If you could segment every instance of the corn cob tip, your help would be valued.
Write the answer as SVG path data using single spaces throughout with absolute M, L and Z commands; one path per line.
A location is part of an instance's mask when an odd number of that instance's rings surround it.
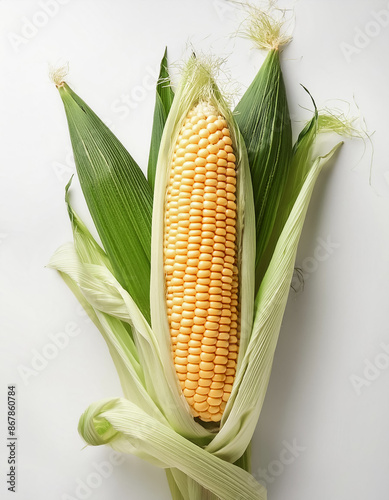
M 191 56 L 181 68 L 182 79 L 185 83 L 185 89 L 182 93 L 182 100 L 185 101 L 186 97 L 191 95 L 193 87 L 198 89 L 197 96 L 198 102 L 204 102 L 213 103 L 219 99 L 220 95 L 220 86 L 221 84 L 223 99 L 228 108 L 232 107 L 235 90 L 231 83 L 231 79 L 229 75 L 225 73 L 224 65 L 225 59 L 202 53 L 192 51 Z M 218 85 L 215 84 L 217 79 Z
M 67 63 L 61 66 L 57 67 L 50 66 L 49 70 L 49 74 L 51 81 L 55 84 L 57 88 L 63 87 L 65 83 L 65 79 L 68 74 L 69 70 L 69 64 Z

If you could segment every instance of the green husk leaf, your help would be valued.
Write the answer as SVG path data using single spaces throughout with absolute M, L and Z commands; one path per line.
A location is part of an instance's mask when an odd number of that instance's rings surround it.
M 246 350 L 251 332 L 253 314 L 254 282 L 253 270 L 255 255 L 255 218 L 251 185 L 246 150 L 238 128 L 229 109 L 214 80 L 214 63 L 208 63 L 196 57 L 191 57 L 183 72 L 163 134 L 156 173 L 156 188 L 154 194 L 152 233 L 151 292 L 151 307 L 152 327 L 159 332 L 158 338 L 161 354 L 165 359 L 172 360 L 171 351 L 171 342 L 165 293 L 165 280 L 163 260 L 163 235 L 165 204 L 165 197 L 175 143 L 182 125 L 190 110 L 202 100 L 211 103 L 227 121 L 230 130 L 237 162 L 237 243 L 239 251 L 238 262 L 240 281 L 244 284 L 240 288 L 241 317 L 240 342 L 238 365 Z M 171 370 L 178 384 L 173 362 L 169 362 L 167 369 Z
M 266 500 L 266 489 L 256 481 L 249 473 L 238 467 L 222 460 L 200 448 L 184 438 L 146 413 L 129 401 L 124 399 L 96 402 L 88 408 L 80 420 L 79 431 L 87 443 L 93 445 L 108 444 L 117 451 L 135 454 L 153 463 L 159 462 L 165 467 L 179 470 L 191 478 L 197 483 L 217 497 L 224 500 Z
M 89 230 L 75 211 L 72 206 L 70 200 L 70 190 L 73 177 L 72 176 L 65 188 L 65 200 L 67 207 L 68 213 L 72 228 L 75 249 L 81 261 L 85 263 L 98 264 L 103 264 L 113 273 L 112 266 L 105 252 L 92 236 Z
M 113 270 L 110 261 L 102 248 L 95 240 L 86 226 L 74 210 L 70 202 L 70 189 L 73 175 L 65 189 L 65 199 L 67 206 L 68 212 L 72 227 L 73 232 L 74 246 L 80 261 L 84 263 L 103 265 L 113 274 Z M 124 328 L 132 338 L 133 336 L 131 326 L 126 323 L 121 323 L 120 330 Z M 64 279 L 64 274 L 61 275 Z M 69 285 L 72 290 L 74 291 L 72 287 Z
M 303 87 L 311 98 L 314 108 L 314 113 L 312 118 L 307 123 L 300 133 L 296 142 L 293 148 L 293 154 L 287 179 L 277 212 L 274 226 L 266 248 L 263 254 L 258 271 L 260 277 L 264 276 L 278 240 L 304 182 L 315 160 L 313 153 L 318 135 L 326 133 L 334 133 L 348 137 L 361 137 L 361 133 L 353 125 L 354 119 L 345 118 L 342 114 L 329 111 L 328 110 L 318 112 L 315 102 L 307 89 Z
M 247 148 L 254 196 L 256 223 L 256 260 L 255 264 L 256 290 L 260 287 L 260 279 L 259 272 L 262 256 L 269 240 L 276 218 L 277 211 L 288 173 L 292 150 L 292 143 L 291 126 L 286 93 L 281 70 L 278 49 L 272 49 L 266 59 L 252 83 L 235 109 L 237 123 L 244 139 Z
M 167 53 L 167 49 L 166 47 L 160 66 L 160 71 L 156 91 L 156 98 L 154 112 L 153 124 L 148 165 L 147 178 L 153 192 L 154 190 L 155 176 L 159 149 L 165 123 L 173 101 L 174 95 L 172 88 L 168 68 Z
M 146 319 L 150 321 L 149 302 L 150 251 L 152 199 L 151 190 L 142 172 L 126 149 L 90 108 L 73 92 L 67 84 L 62 82 L 58 87 L 66 112 L 77 171 L 86 202 L 106 252 L 117 278 L 122 285 L 133 297 Z
M 275 349 L 292 279 L 296 254 L 299 240 L 312 192 L 318 176 L 323 166 L 343 143 L 339 143 L 325 156 L 316 159 L 307 176 L 277 243 L 273 256 L 257 295 L 255 303 L 255 315 L 252 335 L 243 361 L 237 372 L 230 399 L 232 403 L 226 410 L 223 416 L 224 423 L 213 441 L 206 449 L 220 457 L 226 460 L 236 461 L 241 457 L 249 444 L 256 426 L 263 403 L 270 375 Z

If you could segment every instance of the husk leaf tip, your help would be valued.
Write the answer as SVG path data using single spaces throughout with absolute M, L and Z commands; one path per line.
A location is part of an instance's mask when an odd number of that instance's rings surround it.
M 292 36 L 288 33 L 288 29 L 286 17 L 286 10 L 277 8 L 271 0 L 266 8 L 262 8 L 251 4 L 247 2 L 232 2 L 242 6 L 247 13 L 247 17 L 243 22 L 239 31 L 239 35 L 252 41 L 258 48 L 266 50 L 280 50 L 290 43 Z
M 70 64 L 66 63 L 64 65 L 56 67 L 52 66 L 49 67 L 49 76 L 51 80 L 56 86 L 57 88 L 62 87 L 64 86 L 65 82 L 65 80 L 69 72 L 69 65 Z

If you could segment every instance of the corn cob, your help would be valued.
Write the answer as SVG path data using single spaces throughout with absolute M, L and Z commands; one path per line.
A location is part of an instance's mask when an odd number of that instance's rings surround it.
M 175 145 L 166 197 L 164 233 L 164 263 L 167 297 L 167 307 L 175 368 L 184 394 L 194 414 L 204 421 L 220 421 L 224 409 L 230 395 L 235 374 L 239 340 L 238 317 L 238 277 L 236 243 L 236 161 L 227 122 L 211 104 L 201 102 L 192 109 L 185 120 Z

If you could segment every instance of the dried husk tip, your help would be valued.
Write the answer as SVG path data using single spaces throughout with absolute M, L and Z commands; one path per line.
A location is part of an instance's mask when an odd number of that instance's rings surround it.
M 270 2 L 267 8 L 263 8 L 247 3 L 235 2 L 243 7 L 247 14 L 247 18 L 243 21 L 239 33 L 243 38 L 247 38 L 254 42 L 255 46 L 261 49 L 268 50 L 282 50 L 292 40 L 292 36 L 288 33 L 288 29 L 286 15 L 286 10 L 280 9 L 275 7 L 274 2 Z
M 67 63 L 65 64 L 57 67 L 51 66 L 49 68 L 49 76 L 52 81 L 56 86 L 57 88 L 62 87 L 64 86 L 65 82 L 65 80 L 69 72 L 69 64 Z

